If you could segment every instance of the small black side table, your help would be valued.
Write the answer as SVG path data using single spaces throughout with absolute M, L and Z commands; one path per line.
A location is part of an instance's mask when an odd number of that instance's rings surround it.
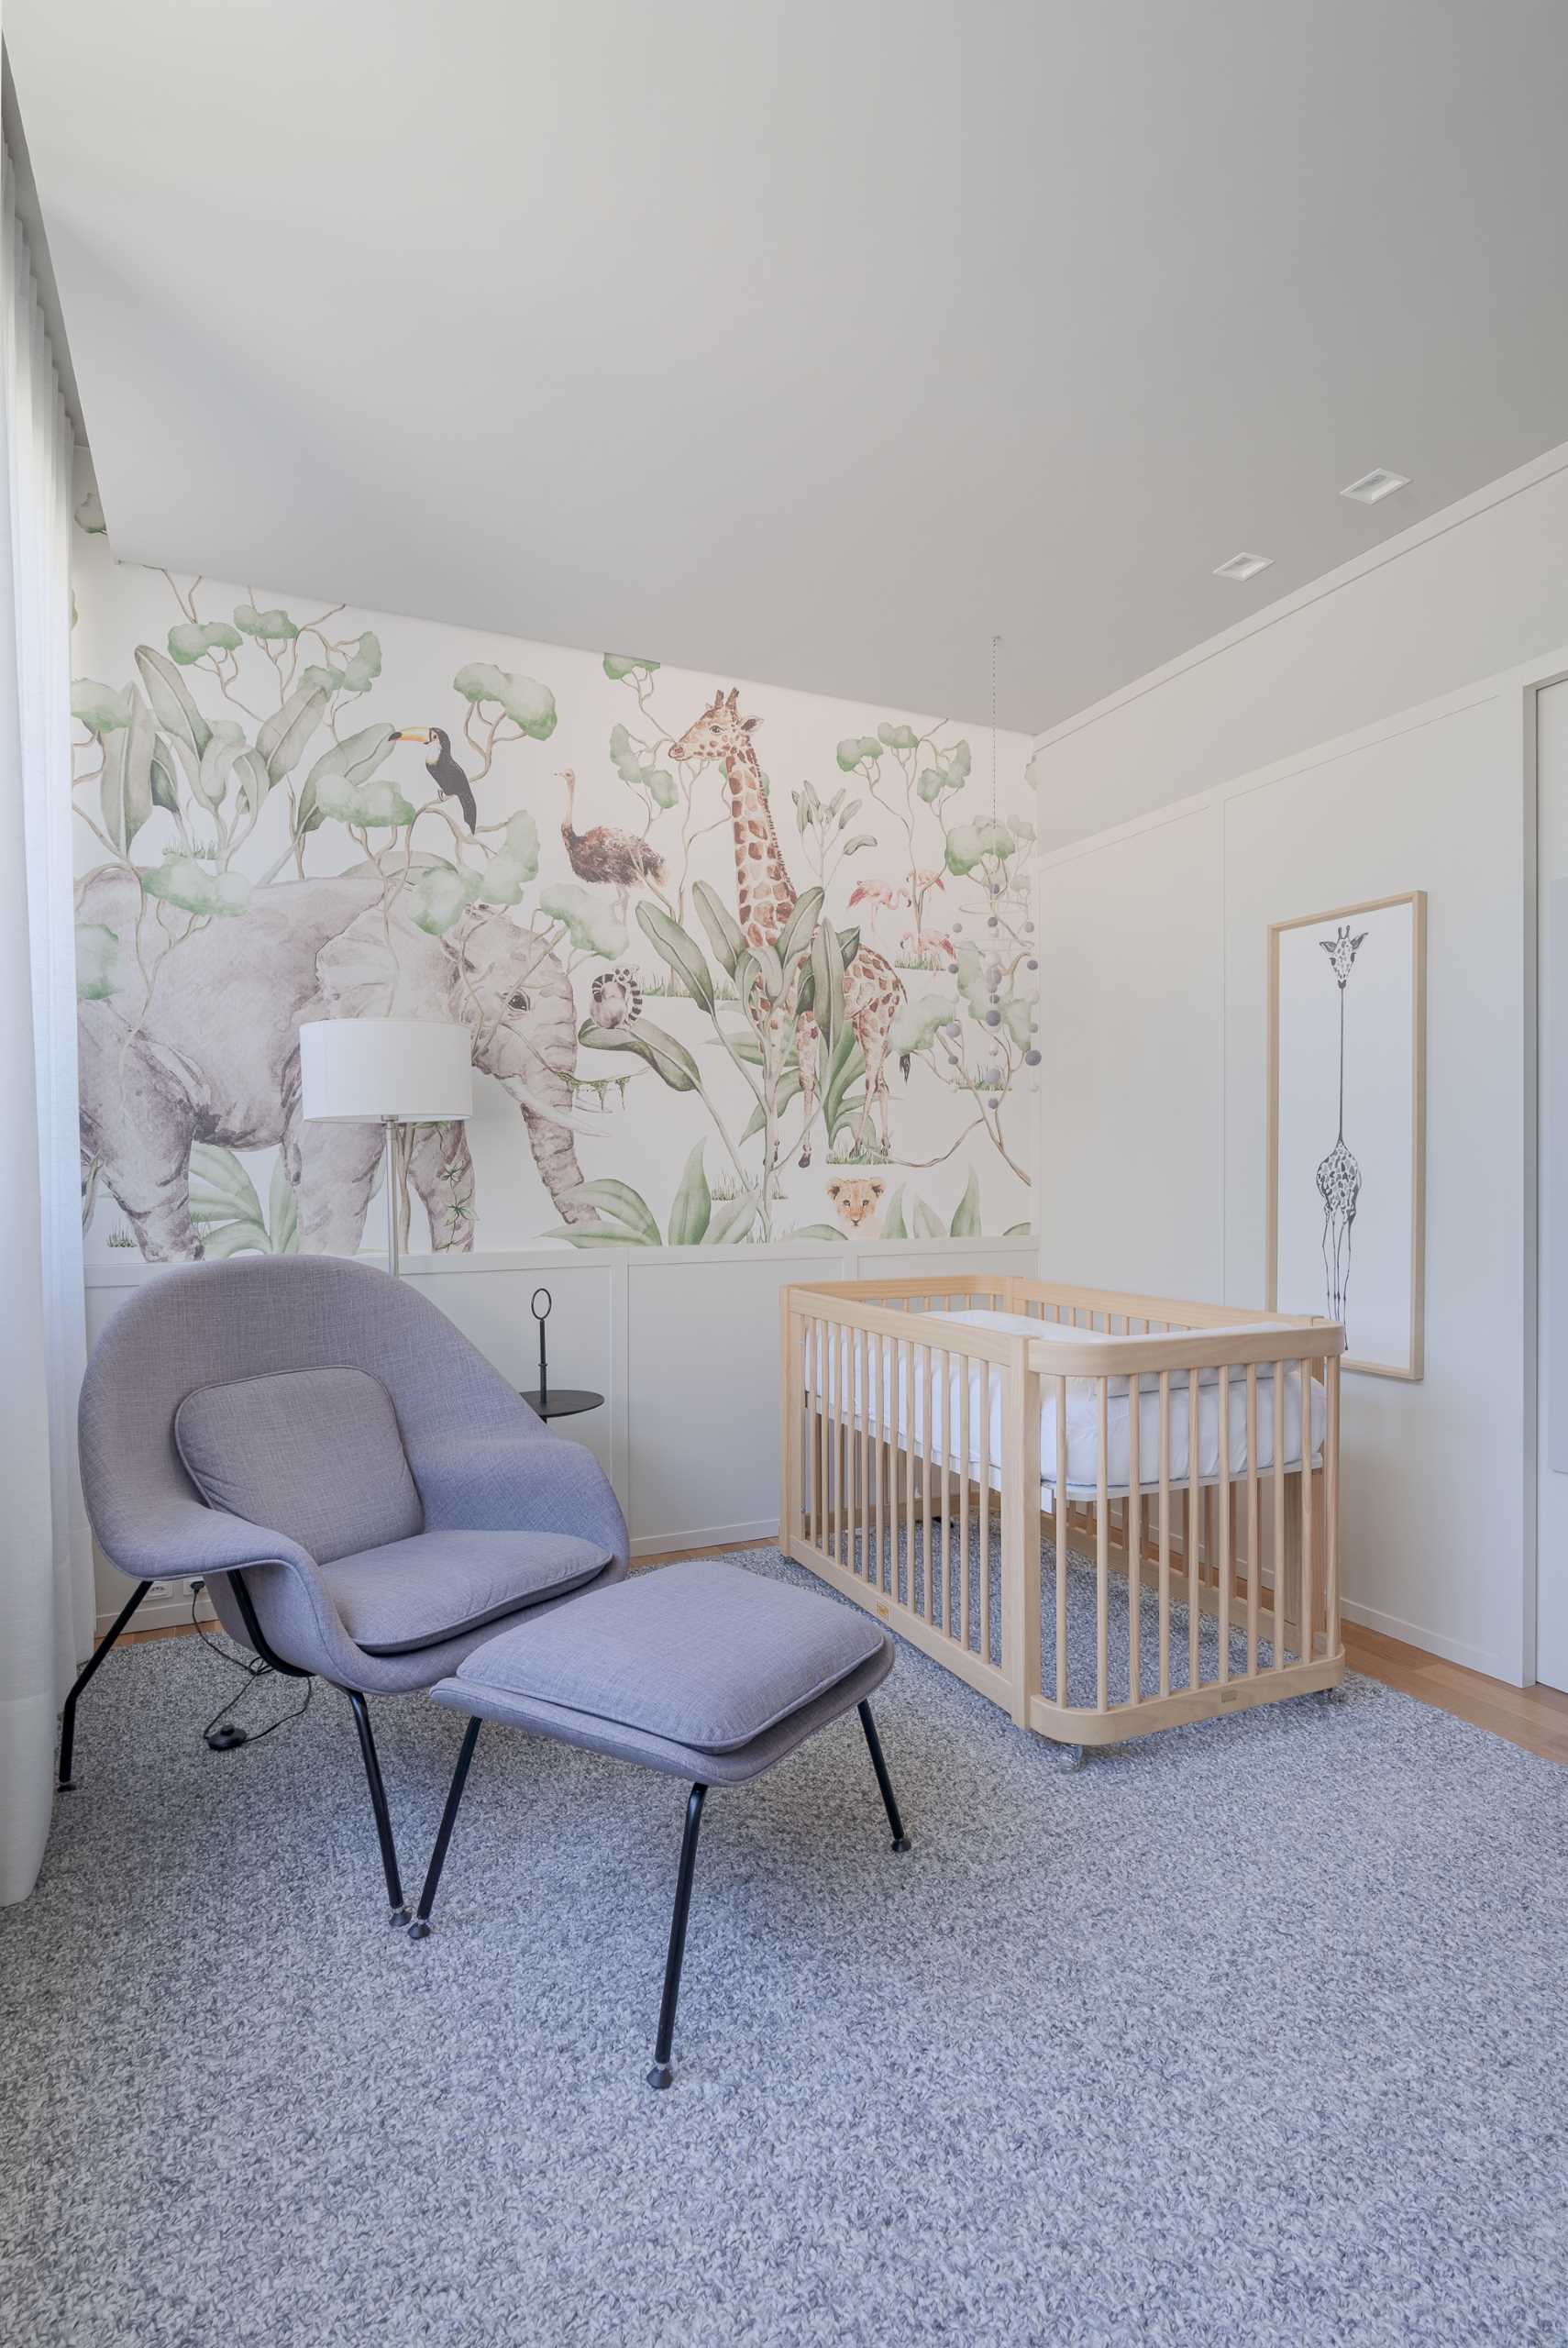
M 606 1399 L 602 1394 L 590 1390 L 552 1389 L 543 1393 L 538 1390 L 522 1390 L 521 1398 L 545 1421 L 584 1413 L 602 1406 Z

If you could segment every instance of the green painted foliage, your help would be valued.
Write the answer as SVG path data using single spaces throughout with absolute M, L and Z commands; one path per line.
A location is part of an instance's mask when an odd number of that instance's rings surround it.
M 502 847 L 488 858 L 481 873 L 476 879 L 475 894 L 480 901 L 497 905 L 518 903 L 525 887 L 537 874 L 539 860 L 539 839 L 536 823 L 529 811 L 522 810 L 509 820 L 504 830 Z
M 218 621 L 206 623 L 186 623 L 171 626 L 168 637 L 168 649 L 173 659 L 184 667 L 198 661 L 212 650 L 233 651 L 238 649 L 243 640 L 239 633 L 226 623 Z
M 248 908 L 251 884 L 246 876 L 236 871 L 213 872 L 193 857 L 171 851 L 160 867 L 141 869 L 139 876 L 144 892 L 194 914 L 209 917 L 225 917 L 241 914 Z
M 947 834 L 945 859 L 948 869 L 961 878 L 988 857 L 1003 862 L 1015 853 L 1018 844 L 1011 833 L 1000 823 L 986 821 L 955 827 Z
M 299 631 L 284 608 L 279 606 L 259 612 L 252 604 L 245 603 L 235 608 L 233 615 L 235 626 L 246 635 L 263 642 L 289 642 L 297 637 Z
M 326 775 L 315 786 L 315 811 L 326 818 L 365 828 L 398 827 L 414 822 L 416 812 L 392 777 L 374 777 L 358 784 L 340 775 Z
M 76 991 L 79 1002 L 106 1000 L 114 994 L 119 978 L 120 954 L 118 935 L 108 927 L 94 924 L 77 924 L 75 930 Z
M 689 1156 L 681 1181 L 672 1203 L 668 1222 L 668 1243 L 673 1246 L 701 1245 L 709 1228 L 713 1204 L 703 1164 L 705 1143 L 700 1139 Z
M 898 1010 L 889 1031 L 888 1047 L 890 1056 L 897 1058 L 933 1048 L 938 1030 L 954 1017 L 954 1006 L 950 997 L 928 994 L 917 999 L 907 995 Z
M 463 870 L 442 859 L 424 868 L 409 884 L 406 901 L 414 925 L 431 936 L 444 936 L 474 901 L 479 890 L 479 876 Z
M 540 741 L 547 739 L 557 728 L 557 708 L 554 695 L 547 686 L 530 678 L 512 674 L 489 662 L 469 663 L 458 670 L 453 680 L 455 690 L 477 707 L 493 703 L 526 735 Z
M 680 925 L 656 906 L 640 902 L 635 909 L 638 925 L 690 995 L 711 1014 L 715 1011 L 716 992 L 706 961 L 694 937 Z
M 579 1029 L 579 1041 L 586 1047 L 630 1054 L 644 1060 L 673 1091 L 683 1092 L 701 1091 L 701 1079 L 696 1061 L 684 1045 L 646 1017 L 631 1026 L 605 1030 L 588 1019 Z
M 157 739 L 151 715 L 143 696 L 129 687 L 129 722 L 104 737 L 104 764 L 100 791 L 103 827 L 116 849 L 125 855 L 153 810 L 152 766 Z
M 373 631 L 367 630 L 359 636 L 356 651 L 350 658 L 343 673 L 346 690 L 357 693 L 368 692 L 371 683 L 381 674 L 382 656 L 379 638 Z
M 401 815 L 383 814 L 370 817 L 352 812 L 359 803 L 355 794 L 372 779 L 392 746 L 396 729 L 384 724 L 365 728 L 327 748 L 311 766 L 296 810 L 296 829 L 303 834 L 315 829 L 327 815 L 350 823 L 371 821 L 378 823 L 412 821 L 414 812 L 389 780 L 385 788 L 407 812 Z M 323 798 L 324 788 L 331 805 Z
M 836 752 L 837 763 L 842 770 L 852 773 L 863 760 L 878 761 L 883 754 L 883 744 L 875 737 L 845 737 L 838 743 Z
M 602 658 L 604 674 L 613 681 L 622 681 L 637 673 L 651 677 L 661 665 L 657 661 L 636 657 L 605 653 Z
M 565 926 L 574 947 L 605 959 L 613 959 L 625 949 L 628 931 L 613 908 L 573 883 L 557 883 L 543 889 L 538 901 L 541 911 Z
M 110 731 L 129 725 L 133 688 L 116 689 L 93 680 L 84 678 L 72 681 L 71 707 L 72 717 L 100 740 Z
M 907 724 L 891 725 L 885 722 L 878 725 L 878 735 L 881 743 L 895 750 L 911 751 L 918 747 L 919 737 Z
M 646 760 L 636 748 L 624 725 L 618 723 L 612 728 L 609 745 L 610 758 L 621 780 L 632 786 L 646 789 L 660 809 L 675 805 L 679 795 L 679 787 L 675 776 L 668 770 L 658 767 L 651 754 Z
M 241 1253 L 293 1254 L 298 1251 L 297 1204 L 280 1155 L 274 1162 L 265 1215 L 256 1189 L 237 1155 L 231 1149 L 198 1143 L 192 1146 L 190 1161 L 190 1198 L 192 1209 L 202 1224 L 204 1255 L 210 1258 L 226 1258 Z

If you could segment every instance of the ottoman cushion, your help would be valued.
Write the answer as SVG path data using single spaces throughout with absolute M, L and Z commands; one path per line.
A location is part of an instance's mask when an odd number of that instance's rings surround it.
M 602 1591 L 591 1591 L 536 1621 L 523 1621 L 474 1649 L 435 1693 L 438 1701 L 504 1718 L 509 1699 L 516 1703 L 520 1723 L 531 1706 L 545 1706 L 701 1753 L 732 1755 L 883 1656 L 891 1642 L 868 1616 L 828 1599 L 717 1561 L 693 1561 L 646 1573 Z

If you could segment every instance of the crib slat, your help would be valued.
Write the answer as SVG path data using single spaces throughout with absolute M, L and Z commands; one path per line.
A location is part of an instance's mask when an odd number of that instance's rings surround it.
M 1326 1618 L 1327 1654 L 1337 1656 L 1340 1648 L 1339 1517 L 1340 1358 L 1331 1356 L 1325 1365 L 1326 1392 L 1326 1421 L 1324 1456 Z
M 932 1487 L 942 1469 L 942 1455 L 946 1447 L 946 1356 L 939 1346 L 932 1346 L 925 1356 L 925 1467 L 920 1474 L 920 1503 L 926 1519 L 922 1543 L 925 1546 L 925 1620 L 934 1628 L 941 1618 L 936 1601 L 936 1572 L 932 1565 Z
M 1097 1710 L 1103 1711 L 1109 1708 L 1109 1555 L 1110 1512 L 1107 1490 L 1108 1468 L 1109 1379 L 1102 1375 L 1097 1381 L 1098 1439 L 1096 1523 L 1097 1593 L 1096 1598 L 1097 1677 Z
M 1039 1461 L 1040 1379 L 1030 1370 L 1027 1338 L 1013 1341 L 1012 1357 L 1002 1369 L 1002 1558 L 1001 1563 L 1003 1669 L 1012 1682 L 1012 1715 L 1018 1726 L 1028 1728 L 1032 1700 L 1041 1692 L 1041 1645 L 1040 1465 Z
M 1246 1429 L 1247 1473 L 1246 1554 L 1247 1561 L 1247 1641 L 1246 1671 L 1249 1678 L 1255 1676 L 1257 1660 L 1260 1567 L 1260 1493 L 1257 1466 L 1257 1387 L 1256 1364 L 1248 1364 L 1246 1374 Z
M 1159 1374 L 1159 1542 L 1158 1587 L 1159 1693 L 1163 1698 L 1170 1693 L 1170 1554 L 1171 1517 L 1170 1446 L 1170 1372 L 1163 1368 Z
M 1202 1491 L 1199 1450 L 1199 1373 L 1195 1369 L 1188 1372 L 1188 1466 L 1186 1527 L 1188 1603 L 1188 1689 L 1199 1685 L 1199 1649 L 1202 1526 Z
M 1135 1371 L 1128 1379 L 1129 1427 L 1129 1451 L 1127 1519 L 1127 1541 L 1129 1619 L 1128 1636 L 1128 1703 L 1135 1707 L 1141 1700 L 1142 1496 L 1140 1447 L 1141 1440 L 1141 1379 Z
M 969 1534 L 970 1483 L 970 1419 L 969 1401 L 972 1365 L 967 1357 L 959 1357 L 958 1433 L 958 1455 L 960 1619 L 962 1643 L 967 1652 L 970 1643 L 971 1615 Z
M 1055 1613 L 1057 1702 L 1065 1707 L 1068 1700 L 1067 1595 L 1068 1501 L 1067 1494 L 1067 1379 L 1060 1375 L 1055 1380 L 1056 1445 L 1054 1523 L 1055 1559 Z
M 868 1421 L 873 1429 L 873 1496 L 874 1525 L 873 1581 L 878 1589 L 885 1589 L 884 1545 L 884 1490 L 887 1456 L 886 1343 L 880 1332 L 871 1336 L 871 1354 L 866 1405 Z
M 1234 1489 L 1230 1477 L 1230 1368 L 1222 1364 L 1219 1372 L 1218 1414 L 1220 1481 L 1215 1488 L 1218 1546 L 1219 1602 L 1218 1607 L 1218 1678 L 1220 1685 L 1228 1684 L 1230 1674 L 1229 1645 L 1231 1574 L 1233 1569 Z
M 990 1389 L 992 1366 L 988 1359 L 979 1363 L 978 1395 L 980 1422 L 977 1438 L 979 1459 L 978 1499 L 978 1564 L 980 1596 L 981 1635 L 980 1655 L 987 1663 L 991 1662 L 991 1586 L 989 1515 L 992 1445 Z
M 915 1497 L 916 1389 L 916 1347 L 906 1341 L 904 1347 L 908 1380 L 904 1391 L 905 1423 L 903 1446 L 905 1468 L 902 1547 L 904 1553 L 905 1602 L 912 1613 L 914 1610 Z M 897 1581 L 897 1567 L 895 1564 L 895 1589 Z
M 1273 1435 L 1274 1623 L 1274 1667 L 1277 1671 L 1285 1667 L 1286 1512 L 1286 1509 L 1284 1460 L 1286 1382 L 1286 1364 L 1275 1360 L 1273 1375 L 1274 1432 Z
M 1300 1393 L 1301 1513 L 1300 1619 L 1299 1659 L 1304 1663 L 1313 1660 L 1312 1575 L 1313 1532 L 1311 1442 L 1311 1364 L 1304 1358 L 1298 1365 Z
M 806 1323 L 808 1355 L 811 1365 L 811 1423 L 809 1515 L 811 1545 L 820 1550 L 823 1545 L 823 1415 L 825 1408 L 825 1325 L 820 1319 L 811 1318 Z
M 829 1322 L 829 1473 L 826 1477 L 826 1503 L 829 1507 L 829 1556 L 838 1565 L 838 1527 L 843 1520 L 843 1476 L 838 1456 L 838 1381 L 843 1371 L 843 1327 L 836 1322 Z
M 858 1418 L 857 1463 L 859 1531 L 857 1572 L 863 1580 L 870 1579 L 870 1550 L 869 1445 L 870 1401 L 867 1375 L 869 1335 L 863 1330 L 856 1332 L 856 1358 L 857 1387 L 855 1398 Z

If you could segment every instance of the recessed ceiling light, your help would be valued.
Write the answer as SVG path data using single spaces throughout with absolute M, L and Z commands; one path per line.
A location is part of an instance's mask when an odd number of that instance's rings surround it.
M 1214 568 L 1214 575 L 1240 582 L 1246 582 L 1271 566 L 1274 559 L 1256 553 L 1242 550 Z
M 1340 492 L 1342 496 L 1367 505 L 1374 505 L 1397 491 L 1409 485 L 1409 478 L 1381 466 L 1369 471 Z

